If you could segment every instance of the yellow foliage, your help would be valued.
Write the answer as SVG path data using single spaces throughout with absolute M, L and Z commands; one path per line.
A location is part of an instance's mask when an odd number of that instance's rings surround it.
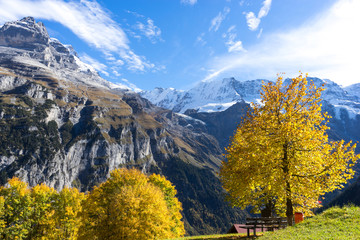
M 32 188 L 30 192 L 30 196 L 32 200 L 32 206 L 31 204 L 32 211 L 30 219 L 31 219 L 32 225 L 27 238 L 34 239 L 42 239 L 43 237 L 53 233 L 53 229 L 55 228 L 55 224 L 53 218 L 54 213 L 53 209 L 52 202 L 55 196 L 56 192 L 54 189 L 49 187 L 44 184 L 40 184 Z
M 77 234 L 81 220 L 77 213 L 81 210 L 81 203 L 84 198 L 84 194 L 79 193 L 77 189 L 72 189 L 64 188 L 60 193 L 44 184 L 37 185 L 29 189 L 26 183 L 17 178 L 13 178 L 9 180 L 7 187 L 0 187 L 0 239 L 77 239 Z
M 83 220 L 84 226 L 81 228 L 80 239 L 105 239 L 109 240 L 114 239 L 130 239 L 134 240 L 141 239 L 160 239 L 180 237 L 184 234 L 184 228 L 182 223 L 177 222 L 179 217 L 180 204 L 177 200 L 173 199 L 166 201 L 165 197 L 174 198 L 175 188 L 170 194 L 164 193 L 161 188 L 151 182 L 148 177 L 137 170 L 117 169 L 112 172 L 110 177 L 106 182 L 95 188 L 89 195 L 84 204 Z M 164 189 L 172 189 L 170 182 L 161 178 L 154 177 L 164 185 Z
M 352 168 L 358 157 L 354 152 L 356 144 L 342 142 L 330 142 L 326 133 L 329 116 L 321 111 L 321 97 L 322 87 L 317 88 L 313 83 L 308 83 L 307 78 L 301 75 L 293 79 L 285 86 L 280 76 L 275 83 L 263 84 L 260 104 L 253 104 L 242 124 L 239 125 L 230 145 L 226 150 L 226 160 L 222 164 L 220 175 L 224 187 L 229 194 L 229 199 L 234 206 L 245 207 L 251 205 L 260 211 L 269 201 L 273 202 L 279 214 L 291 217 L 295 211 L 301 211 L 307 214 L 312 214 L 311 209 L 319 206 L 318 200 L 321 195 L 342 187 L 348 179 L 353 177 L 354 172 Z
M 70 188 L 64 187 L 60 192 L 56 194 L 55 202 L 53 203 L 54 213 L 55 228 L 53 229 L 56 239 L 77 239 L 79 229 L 81 225 L 81 220 L 80 213 L 82 210 L 82 204 L 85 199 L 84 193 L 80 193 L 77 188 Z
M 164 195 L 165 200 L 167 204 L 167 207 L 170 212 L 172 221 L 170 223 L 171 230 L 174 234 L 173 237 L 177 237 L 182 236 L 185 234 L 184 224 L 181 219 L 182 219 L 182 214 L 181 216 L 180 212 L 182 209 L 181 203 L 176 197 L 177 192 L 174 186 L 163 176 L 156 174 L 152 174 L 149 178 L 149 182 L 153 183 L 155 186 L 159 187 Z
M 29 221 L 32 213 L 32 205 L 33 201 L 30 195 L 30 191 L 27 186 L 28 185 L 17 178 L 13 178 L 8 182 L 9 186 L 7 187 L 0 187 L 0 196 L 2 199 L 1 217 L 2 227 L 1 231 L 0 239 L 23 239 L 29 234 L 31 226 L 31 221 Z
M 181 203 L 177 200 L 175 187 L 162 176 L 154 174 L 148 177 L 137 170 L 118 169 L 113 171 L 108 181 L 95 188 L 90 194 L 86 195 L 73 188 L 65 188 L 59 192 L 43 184 L 38 185 L 29 189 L 26 183 L 17 178 L 10 179 L 7 187 L 0 187 L 0 239 L 102 239 L 106 240 L 117 239 L 155 239 L 174 238 L 183 236 L 185 232 L 183 223 L 181 219 Z

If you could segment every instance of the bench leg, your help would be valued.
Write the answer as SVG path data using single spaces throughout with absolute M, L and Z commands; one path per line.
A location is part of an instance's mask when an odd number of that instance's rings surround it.
M 247 228 L 247 236 L 249 239 L 250 235 L 250 230 L 251 229 Z

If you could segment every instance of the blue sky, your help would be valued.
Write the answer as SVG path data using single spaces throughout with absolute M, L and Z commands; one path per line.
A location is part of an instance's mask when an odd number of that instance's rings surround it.
M 277 74 L 284 72 L 290 77 L 298 75 L 299 71 L 306 72 L 313 76 L 330 79 L 344 86 L 354 83 L 360 82 L 359 72 L 360 40 L 360 0 L 167 0 L 100 0 L 96 1 L 80 0 L 0 0 L 0 24 L 6 22 L 20 19 L 25 16 L 33 16 L 38 21 L 43 21 L 51 37 L 55 37 L 65 44 L 71 44 L 82 60 L 94 66 L 105 79 L 117 83 L 133 84 L 139 88 L 147 90 L 156 87 L 174 87 L 180 89 L 188 89 L 198 82 L 227 77 L 234 77 L 239 80 L 260 79 L 275 79 Z

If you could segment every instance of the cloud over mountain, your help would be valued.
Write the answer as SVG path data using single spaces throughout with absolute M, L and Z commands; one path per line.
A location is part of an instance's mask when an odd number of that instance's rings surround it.
M 32 16 L 38 19 L 44 19 L 57 22 L 68 28 L 81 39 L 91 46 L 99 50 L 110 59 L 121 59 L 125 62 L 128 69 L 135 71 L 144 71 L 153 68 L 154 64 L 150 63 L 146 58 L 135 53 L 129 46 L 129 39 L 124 31 L 117 22 L 113 20 L 109 11 L 101 6 L 95 1 L 84 0 L 79 2 L 75 1 L 51 0 L 52 1 L 40 0 L 0 0 L 1 9 L 0 10 L 0 22 L 10 21 L 21 18 L 24 16 Z M 148 36 L 152 36 L 150 31 L 155 30 L 153 36 L 159 35 L 159 29 L 154 28 L 153 24 L 150 23 L 142 28 Z

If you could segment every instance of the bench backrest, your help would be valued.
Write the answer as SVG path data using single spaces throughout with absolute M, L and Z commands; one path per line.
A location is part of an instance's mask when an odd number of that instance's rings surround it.
M 272 225 L 276 224 L 280 226 L 287 226 L 287 220 L 286 218 L 276 217 L 260 217 L 256 218 L 252 217 L 254 218 L 247 218 L 246 221 L 246 225 L 260 225 L 258 226 L 265 225 Z

